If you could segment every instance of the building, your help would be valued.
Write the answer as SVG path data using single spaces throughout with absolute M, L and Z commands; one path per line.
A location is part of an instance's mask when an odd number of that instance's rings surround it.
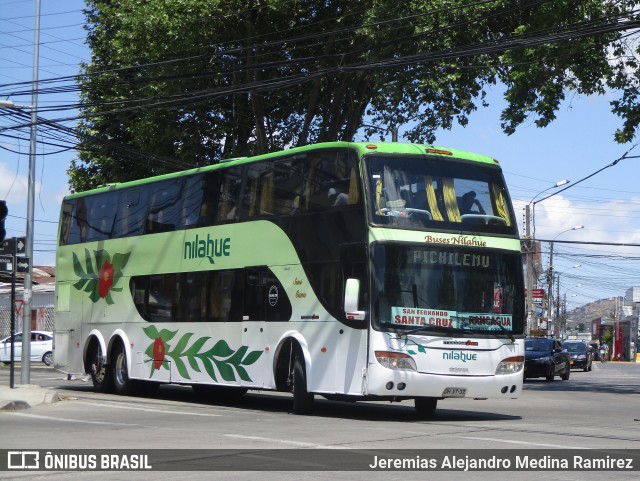
M 55 268 L 47 266 L 37 266 L 33 268 L 32 283 L 32 330 L 40 330 L 53 331 L 54 323 L 55 281 Z M 5 337 L 11 334 L 11 276 L 3 272 L 0 276 L 0 337 Z M 23 280 L 21 275 L 16 281 L 14 311 L 16 315 L 15 320 L 16 324 L 15 328 L 17 332 L 22 330 L 23 310 Z

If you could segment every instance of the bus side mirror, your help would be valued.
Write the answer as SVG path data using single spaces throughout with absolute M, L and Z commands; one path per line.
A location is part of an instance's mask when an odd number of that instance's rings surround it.
M 365 320 L 366 312 L 358 310 L 358 302 L 360 287 L 360 283 L 359 279 L 349 278 L 346 282 L 345 289 L 344 308 L 346 316 L 348 320 Z

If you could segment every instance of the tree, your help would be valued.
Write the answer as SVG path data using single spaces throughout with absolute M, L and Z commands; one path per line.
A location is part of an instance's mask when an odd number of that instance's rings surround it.
M 69 170 L 71 186 L 78 191 L 99 185 L 215 163 L 220 159 L 262 153 L 320 141 L 352 140 L 360 128 L 372 136 L 379 127 L 365 127 L 364 121 L 383 127 L 383 134 L 398 126 L 410 126 L 403 136 L 411 142 L 432 142 L 436 130 L 467 123 L 469 114 L 484 104 L 487 89 L 498 82 L 505 83 L 507 105 L 501 117 L 504 131 L 510 134 L 531 115 L 540 128 L 550 123 L 567 92 L 582 94 L 604 93 L 607 88 L 622 89 L 622 99 L 612 107 L 627 120 L 617 140 L 629 141 L 640 118 L 633 110 L 637 100 L 624 80 L 635 72 L 635 59 L 621 56 L 629 53 L 621 32 L 640 25 L 633 16 L 634 1 L 550 0 L 511 1 L 413 0 L 398 3 L 363 0 L 310 1 L 164 0 L 88 0 L 87 27 L 92 56 L 79 80 L 81 90 L 80 155 Z M 619 60 L 610 61 L 612 52 Z

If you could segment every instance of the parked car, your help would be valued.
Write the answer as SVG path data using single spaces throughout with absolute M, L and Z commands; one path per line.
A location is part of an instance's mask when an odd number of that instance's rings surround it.
M 593 355 L 592 351 L 588 345 L 581 341 L 564 341 L 562 347 L 566 349 L 570 356 L 571 369 L 581 369 L 585 372 L 592 370 Z
M 46 331 L 31 331 L 31 345 L 30 358 L 31 362 L 41 362 L 50 367 L 53 363 L 52 344 L 53 346 L 53 333 Z M 11 335 L 0 341 L 0 362 L 7 364 L 11 364 Z M 22 332 L 15 333 L 14 348 L 14 359 L 20 361 L 22 356 L 22 347 L 23 337 Z
M 559 340 L 551 338 L 529 338 L 525 340 L 525 359 L 524 378 L 530 378 L 545 377 L 547 381 L 553 381 L 556 376 L 560 376 L 562 380 L 568 380 L 570 376 L 570 372 L 571 366 L 569 353 L 562 346 Z

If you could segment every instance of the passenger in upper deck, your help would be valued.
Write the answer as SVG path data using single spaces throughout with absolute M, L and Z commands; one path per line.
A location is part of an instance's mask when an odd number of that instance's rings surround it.
M 476 193 L 473 191 L 469 191 L 457 199 L 460 211 L 460 214 L 480 214 L 484 215 L 485 212 L 480 202 L 476 198 Z M 474 206 L 478 206 L 476 211 L 472 210 Z

